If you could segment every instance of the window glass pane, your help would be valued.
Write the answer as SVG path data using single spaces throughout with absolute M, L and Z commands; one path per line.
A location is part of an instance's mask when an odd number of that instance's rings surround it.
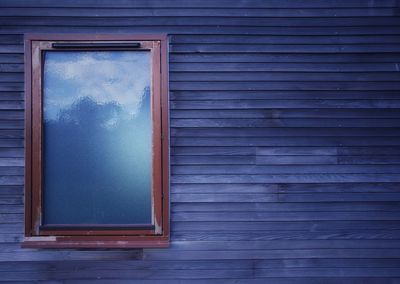
M 151 80 L 150 61 L 150 51 L 46 51 L 44 55 L 43 90 L 43 221 L 45 225 L 57 224 L 148 224 L 152 223 L 151 184 L 152 138 L 150 84 Z

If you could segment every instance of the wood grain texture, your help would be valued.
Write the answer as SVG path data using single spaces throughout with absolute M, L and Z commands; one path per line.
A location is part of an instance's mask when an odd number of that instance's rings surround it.
M 363 284 L 400 283 L 400 46 L 399 0 L 268 0 L 216 1 L 186 0 L 84 0 L 56 1 L 0 0 L 0 283 L 140 283 L 245 284 L 250 283 L 303 284 Z M 170 125 L 163 125 L 170 133 L 171 195 L 171 248 L 152 250 L 55 250 L 21 249 L 19 244 L 23 236 L 24 140 L 24 58 L 23 35 L 27 33 L 89 33 L 106 34 L 169 33 L 169 76 L 170 100 L 162 105 L 170 110 Z

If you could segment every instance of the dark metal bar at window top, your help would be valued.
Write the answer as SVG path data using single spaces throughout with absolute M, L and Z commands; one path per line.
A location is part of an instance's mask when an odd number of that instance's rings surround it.
M 57 43 L 52 43 L 52 47 L 55 48 L 63 49 L 74 48 L 85 48 L 89 49 L 94 48 L 140 48 L 141 44 L 138 42 L 89 42 L 55 42 Z

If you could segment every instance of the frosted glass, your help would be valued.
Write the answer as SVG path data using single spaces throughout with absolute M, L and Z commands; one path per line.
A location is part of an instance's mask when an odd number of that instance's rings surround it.
M 44 55 L 43 92 L 43 225 L 62 224 L 151 224 L 151 191 L 152 129 L 150 99 L 150 53 L 142 51 L 46 51 Z

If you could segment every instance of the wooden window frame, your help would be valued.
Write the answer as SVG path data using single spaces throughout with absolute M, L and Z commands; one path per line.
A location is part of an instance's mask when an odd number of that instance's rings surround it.
M 169 143 L 168 92 L 168 40 L 166 35 L 103 35 L 65 34 L 61 35 L 45 34 L 26 34 L 25 39 L 25 237 L 22 243 L 22 247 L 41 248 L 134 248 L 167 247 L 169 243 Z M 65 225 L 47 227 L 41 225 L 42 205 L 42 112 L 42 86 L 43 58 L 42 54 L 44 50 L 54 50 L 53 43 L 74 43 L 86 44 L 92 42 L 105 44 L 110 43 L 108 47 L 72 47 L 67 50 L 86 50 L 97 51 L 120 50 L 150 50 L 152 66 L 152 109 L 153 151 L 152 194 L 153 222 L 152 226 L 134 225 L 135 224 L 120 226 L 116 225 L 64 226 Z M 140 43 L 140 47 L 119 47 L 112 44 L 121 43 Z

